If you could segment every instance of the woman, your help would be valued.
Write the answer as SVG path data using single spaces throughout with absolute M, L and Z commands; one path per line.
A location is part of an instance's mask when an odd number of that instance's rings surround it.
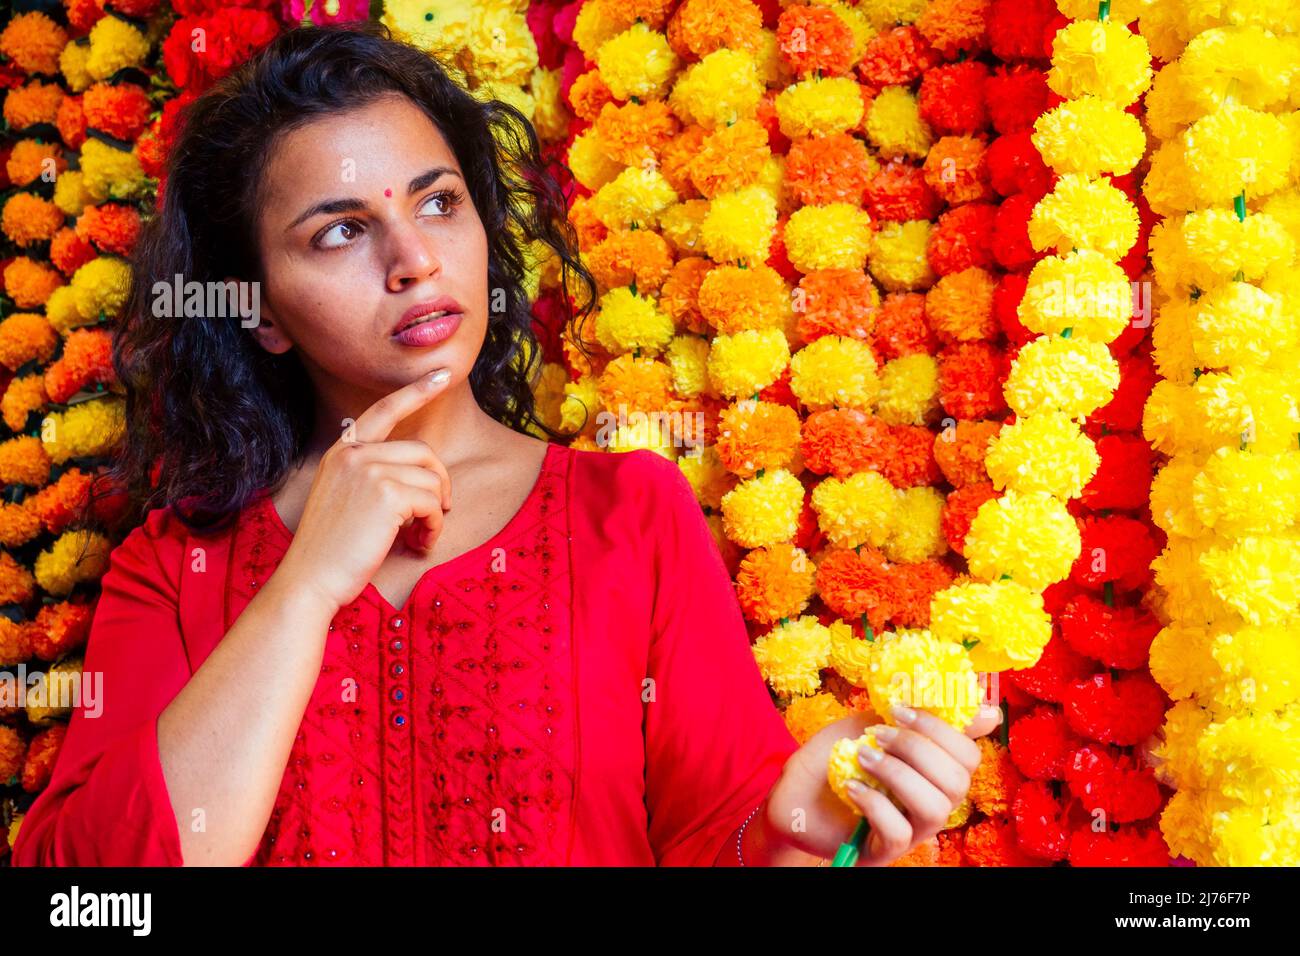
M 605 455 L 536 439 L 525 355 L 536 352 L 523 286 L 525 242 L 543 241 L 562 259 L 566 281 L 592 282 L 575 258 L 558 186 L 544 174 L 533 129 L 510 107 L 474 100 L 424 54 L 371 28 L 293 30 L 193 105 L 170 160 L 163 209 L 140 242 L 132 300 L 114 345 L 119 374 L 128 391 L 128 438 L 119 469 L 144 518 L 111 556 L 84 663 L 103 677 L 103 716 L 75 712 L 52 780 L 20 824 L 15 864 L 384 864 L 815 865 L 832 855 L 858 820 L 825 782 L 830 744 L 863 729 L 861 716 L 838 721 L 800 748 L 769 701 L 726 570 L 688 483 L 673 463 L 647 451 Z M 862 864 L 885 864 L 937 831 L 964 796 L 980 753 L 971 739 L 997 723 L 986 715 L 964 735 L 921 711 L 868 767 L 899 800 L 867 788 L 854 798 L 872 826 Z M 259 318 L 156 318 L 152 289 L 179 274 L 188 282 L 258 281 Z

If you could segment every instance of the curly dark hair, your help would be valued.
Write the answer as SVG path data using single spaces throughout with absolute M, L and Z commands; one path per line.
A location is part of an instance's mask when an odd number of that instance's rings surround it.
M 559 257 L 562 287 L 584 305 L 574 311 L 566 294 L 563 320 L 571 326 L 588 317 L 597 292 L 592 276 L 580 261 L 562 186 L 547 172 L 535 128 L 516 108 L 497 100 L 481 101 L 450 77 L 435 57 L 394 38 L 382 23 L 298 27 L 286 32 L 184 109 L 179 137 L 168 155 L 161 208 L 145 225 L 134 252 L 132 288 L 122 318 L 113 329 L 113 364 L 126 393 L 126 434 L 105 479 L 130 501 L 122 524 L 137 524 L 151 508 L 170 507 L 192 531 L 213 531 L 226 525 L 261 488 L 276 489 L 304 457 L 313 422 L 313 390 L 295 350 L 273 356 L 258 345 L 237 318 L 164 319 L 152 315 L 152 288 L 180 273 L 186 281 L 261 280 L 255 225 L 263 174 L 278 138 L 318 116 L 356 108 L 391 92 L 404 94 L 425 112 L 445 137 L 463 169 L 467 189 L 487 232 L 489 288 L 504 290 L 504 311 L 494 311 L 469 381 L 483 411 L 516 430 L 539 430 L 558 443 L 567 439 L 537 419 L 532 390 L 542 362 L 524 285 L 527 243 L 540 240 Z

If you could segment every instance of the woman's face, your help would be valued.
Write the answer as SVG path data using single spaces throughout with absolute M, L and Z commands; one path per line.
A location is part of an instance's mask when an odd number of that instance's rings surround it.
M 317 389 L 340 399 L 386 393 L 440 367 L 450 368 L 453 383 L 468 377 L 483 344 L 488 320 L 487 239 L 454 153 L 432 121 L 406 97 L 393 93 L 357 109 L 314 120 L 280 138 L 269 160 L 258 229 L 263 278 L 261 290 L 262 323 L 253 332 L 263 347 L 278 354 L 295 347 Z M 432 310 L 451 312 L 397 336 L 395 331 Z

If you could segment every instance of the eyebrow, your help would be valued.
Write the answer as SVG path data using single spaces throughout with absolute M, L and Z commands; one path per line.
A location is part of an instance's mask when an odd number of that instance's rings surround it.
M 314 204 L 298 216 L 286 227 L 286 231 L 290 231 L 311 217 L 322 214 L 331 214 L 366 209 L 366 203 L 359 198 L 350 197 L 327 200 Z M 460 177 L 459 173 L 451 167 L 439 166 L 429 169 L 410 180 L 407 187 L 408 196 L 427 188 L 443 176 L 448 174 Z

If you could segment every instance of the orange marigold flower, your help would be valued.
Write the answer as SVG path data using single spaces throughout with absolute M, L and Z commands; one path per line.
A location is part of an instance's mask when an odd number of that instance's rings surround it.
M 57 84 L 45 84 L 38 80 L 34 80 L 24 86 L 10 90 L 4 99 L 3 116 L 12 129 L 21 130 L 39 123 L 53 124 L 58 114 L 59 107 L 66 94 Z
M 53 292 L 63 284 L 62 278 L 56 269 L 25 256 L 15 257 L 6 267 L 3 274 L 5 290 L 19 308 L 28 309 L 43 306 Z
M 891 620 L 895 627 L 914 628 L 928 628 L 930 623 L 930 608 L 934 595 L 950 586 L 956 577 L 951 568 L 938 559 L 929 559 L 922 562 L 897 566 L 896 590 L 893 600 Z
M 941 517 L 941 529 L 951 550 L 964 557 L 964 544 L 974 517 L 983 503 L 999 496 L 991 481 L 983 481 L 963 486 L 948 495 Z
M 925 181 L 937 195 L 951 205 L 994 198 L 985 157 L 986 146 L 983 140 L 974 136 L 943 136 L 933 144 L 922 167 Z
M 26 186 L 37 179 L 45 169 L 47 162 L 53 160 L 53 170 L 59 173 L 67 169 L 67 163 L 57 145 L 40 143 L 33 139 L 20 139 L 13 147 L 6 164 L 6 171 L 11 182 L 18 187 Z
M 924 293 L 912 292 L 894 292 L 884 297 L 875 313 L 874 327 L 870 340 L 873 347 L 883 359 L 890 360 L 906 355 L 922 353 L 933 354 L 937 344 L 926 317 L 926 299 Z
M 50 246 L 50 260 L 65 276 L 70 277 L 84 264 L 97 256 L 97 252 L 90 242 L 78 235 L 76 229 L 66 225 L 53 236 Z
M 6 551 L 0 551 L 0 604 L 18 603 L 23 605 L 33 597 L 35 590 L 35 580 L 30 571 L 19 563 Z
M 782 713 L 791 734 L 801 745 L 829 724 L 848 716 L 849 710 L 835 698 L 834 694 L 824 691 L 807 697 L 796 697 L 787 705 Z
M 878 469 L 895 487 L 902 488 L 935 484 L 941 476 L 933 454 L 933 434 L 926 425 L 891 425 L 888 442 Z
M 880 300 L 878 291 L 868 275 L 860 270 L 848 269 L 828 269 L 809 272 L 801 278 L 794 299 L 794 309 L 798 316 L 797 331 L 806 344 L 826 335 L 836 335 L 867 340 L 874 329 Z
M 865 615 L 873 631 L 881 631 L 892 617 L 900 594 L 898 569 L 877 548 L 864 547 L 859 550 L 843 548 L 830 549 L 819 563 L 816 574 L 817 592 L 826 606 L 839 616 L 852 620 Z
M 677 406 L 673 391 L 671 367 L 664 362 L 647 357 L 637 357 L 630 353 L 625 353 L 610 361 L 597 380 L 597 391 L 603 410 L 617 414 L 620 406 L 625 406 L 628 414 L 637 411 L 648 413 L 656 411 L 671 411 Z
M 908 85 L 923 75 L 925 71 L 941 63 L 942 59 L 915 27 L 910 25 L 895 27 L 877 34 L 870 39 L 859 65 L 859 73 L 865 79 L 879 86 L 892 85 Z
M 973 774 L 968 792 L 969 798 L 982 813 L 993 817 L 1009 813 L 1016 790 L 1024 778 L 1013 763 L 1008 749 L 986 736 L 977 738 L 976 742 L 982 752 L 979 766 Z
M 569 207 L 568 219 L 575 230 L 580 250 L 585 251 L 594 247 L 607 235 L 608 229 L 594 212 L 590 197 L 578 196 Z
M 990 867 L 997 866 L 1042 866 L 1044 862 L 1025 853 L 1019 849 L 1013 824 L 1007 819 L 1000 817 L 988 817 L 966 828 L 963 846 L 966 864 L 972 866 Z
M 697 334 L 704 333 L 709 327 L 699 308 L 699 292 L 704 279 L 716 267 L 712 261 L 703 257 L 687 257 L 679 260 L 673 266 L 660 291 L 658 303 L 660 310 L 670 317 L 678 327 Z
M 111 84 L 100 82 L 94 84 L 84 91 L 83 104 L 87 125 L 91 128 L 100 130 L 120 140 L 134 141 L 148 125 L 151 105 L 146 91 L 138 85 L 130 83 Z
M 0 442 L 0 483 L 9 484 L 23 484 L 35 487 L 41 487 L 48 483 L 51 462 L 42 442 L 38 437 L 27 435 L 19 435 L 7 441 Z M 0 604 L 9 602 L 0 599 Z
M 15 622 L 6 616 L 0 615 L 0 666 L 9 666 L 25 662 L 32 657 L 31 630 L 28 622 Z M 8 780 L 12 775 L 4 776 L 6 769 L 4 749 L 4 740 L 0 736 L 0 779 Z
M 80 515 L 88 497 L 92 482 L 91 477 L 77 468 L 70 468 L 61 475 L 58 480 L 25 499 L 22 505 L 39 518 L 45 529 L 56 535 L 61 534 L 72 520 Z
M 937 866 L 952 867 L 959 867 L 964 865 L 964 855 L 962 849 L 964 830 L 948 830 L 935 834 L 938 845 L 938 857 Z
M 954 58 L 960 53 L 971 54 L 987 49 L 988 39 L 985 29 L 991 0 L 931 0 L 924 7 L 915 24 L 918 30 L 935 49 L 949 59 Z
M 50 365 L 45 372 L 45 386 L 51 401 L 61 404 L 87 386 L 95 383 L 110 384 L 115 378 L 112 363 L 112 350 L 110 332 L 105 328 L 78 328 L 69 333 L 65 341 L 63 352 L 59 359 Z
M 22 772 L 22 788 L 29 793 L 37 793 L 45 789 L 51 778 L 56 759 L 66 734 L 67 725 L 63 723 L 56 723 L 36 734 L 29 744 Z
M 6 782 L 21 773 L 27 746 L 21 734 L 15 729 L 9 726 L 0 724 L 0 773 Z
M 32 623 L 31 632 L 32 647 L 36 656 L 45 661 L 54 661 L 67 653 L 83 646 L 86 642 L 93 617 L 93 609 L 89 604 L 64 601 L 59 603 L 43 606 Z
M 988 476 L 984 463 L 990 440 L 1000 432 L 1001 424 L 995 421 L 960 421 L 953 427 L 946 428 L 936 435 L 934 446 L 935 459 L 950 484 L 959 487 L 987 480 Z
M 36 360 L 43 363 L 49 359 L 57 347 L 59 336 L 43 314 L 21 312 L 11 315 L 0 323 L 0 364 L 11 371 L 15 371 L 28 361 Z
M 144 131 L 136 141 L 135 152 L 145 174 L 149 176 L 160 177 L 164 172 L 167 153 L 167 147 L 161 131 L 161 120 L 156 120 L 151 126 Z
M 24 431 L 29 416 L 32 412 L 42 408 L 48 400 L 42 374 L 32 374 L 19 378 L 15 378 L 9 385 L 0 401 L 0 415 L 13 433 Z
M 788 64 L 801 78 L 817 73 L 825 76 L 839 76 L 848 72 L 854 65 L 854 35 L 847 22 L 832 10 L 822 6 L 793 5 L 785 8 L 778 19 L 777 30 L 778 48 Z
M 587 123 L 594 123 L 605 105 L 618 102 L 596 69 L 591 69 L 578 76 L 570 87 L 569 102 L 577 117 Z
M 635 284 L 638 293 L 657 292 L 663 285 L 673 266 L 673 256 L 667 241 L 659 234 L 650 230 L 614 230 L 584 256 L 584 260 L 603 290 Z
M 761 43 L 762 10 L 750 0 L 686 0 L 677 9 L 669 22 L 670 43 L 674 34 L 685 50 L 698 59 L 721 48 L 756 51 Z
M 798 414 L 788 406 L 764 401 L 744 400 L 729 406 L 720 415 L 717 448 L 722 463 L 731 472 L 743 478 L 753 477 L 759 470 L 771 470 L 788 466 L 799 449 L 800 423 Z
M 95 244 L 101 251 L 127 256 L 131 253 L 140 232 L 141 222 L 139 211 L 132 206 L 107 202 L 98 206 L 87 206 L 77 220 L 76 229 L 79 236 Z
M 765 162 L 771 156 L 767 133 L 760 123 L 752 119 L 742 119 L 728 126 L 721 127 L 704 137 L 699 150 L 687 168 L 693 185 L 704 197 L 712 197 L 722 192 L 737 190 L 754 183 L 762 173 Z
M 880 463 L 892 445 L 889 424 L 858 409 L 835 408 L 812 413 L 804 423 L 801 445 L 806 467 L 815 474 L 831 474 L 838 478 L 844 478 L 858 471 L 879 470 Z
M 996 282 L 992 275 L 980 267 L 971 267 L 962 271 L 942 276 L 926 295 L 926 312 L 930 325 L 941 341 L 946 343 L 978 341 L 992 339 L 997 334 L 998 326 L 992 311 L 992 303 Z
M 40 11 L 30 11 L 14 17 L 0 34 L 0 51 L 24 72 L 56 75 L 59 71 L 59 55 L 69 39 L 65 30 L 53 19 Z
M 801 137 L 791 144 L 785 169 L 786 183 L 796 201 L 802 205 L 824 205 L 841 202 L 861 206 L 866 191 L 880 167 L 860 139 L 846 133 L 836 133 L 822 137 Z
M 3 210 L 0 214 L 0 228 L 9 239 L 19 247 L 25 247 L 49 240 L 63 224 L 64 214 L 54 203 L 34 194 L 20 191 L 13 194 L 4 204 Z
M 737 596 L 747 619 L 765 624 L 772 624 L 784 617 L 792 618 L 802 613 L 813 596 L 816 568 L 803 550 L 788 542 L 784 542 L 749 551 L 741 561 L 736 578 Z
M 939 847 L 936 835 L 917 844 L 904 854 L 893 861 L 889 866 L 901 868 L 914 867 L 932 867 L 941 865 L 939 861 Z
M 790 313 L 791 297 L 780 274 L 766 264 L 748 267 L 725 265 L 710 270 L 703 278 L 696 298 L 700 314 L 721 334 L 734 334 L 741 331 L 783 328 Z
M 610 157 L 627 166 L 640 166 L 649 162 L 657 162 L 661 150 L 679 131 L 681 125 L 664 101 L 656 100 L 645 103 L 632 102 L 620 104 L 609 102 L 602 107 L 594 125 L 597 134 Z
M 82 104 L 82 96 L 66 96 L 60 104 L 55 124 L 64 143 L 70 150 L 78 150 L 84 145 L 86 138 L 86 119 Z
M 22 504 L 4 502 L 0 504 L 0 545 L 10 548 L 20 547 L 30 541 L 41 532 L 41 523 L 38 517 L 32 513 Z
M 696 187 L 691 177 L 691 167 L 702 149 L 710 131 L 696 124 L 691 124 L 684 127 L 680 134 L 664 145 L 660 153 L 658 171 L 669 183 L 682 201 L 701 197 L 701 193 Z

